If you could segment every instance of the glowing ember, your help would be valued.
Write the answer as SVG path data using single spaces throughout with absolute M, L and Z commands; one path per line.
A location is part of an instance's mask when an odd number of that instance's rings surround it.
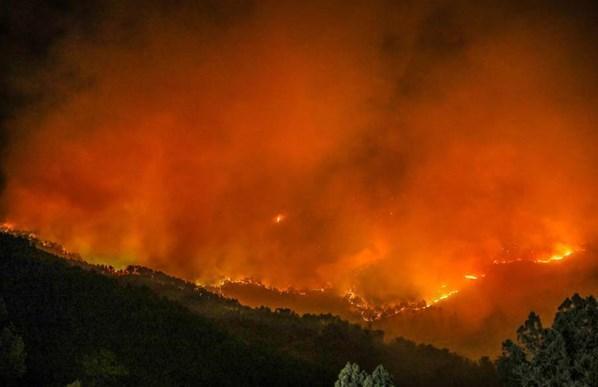
M 286 219 L 286 215 L 280 213 L 276 215 L 273 220 L 275 222 L 273 223 L 279 224 Z
M 477 280 L 479 277 L 476 275 L 470 274 L 466 274 L 464 277 L 465 279 L 470 280 Z

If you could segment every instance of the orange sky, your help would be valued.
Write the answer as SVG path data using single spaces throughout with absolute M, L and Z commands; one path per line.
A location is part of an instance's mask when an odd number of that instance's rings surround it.
M 7 182 L 3 197 L 7 220 L 60 243 L 94 261 L 114 264 L 141 263 L 188 279 L 211 283 L 225 277 L 252 277 L 275 286 L 352 288 L 374 300 L 432 298 L 441 284 L 461 281 L 465 273 L 481 272 L 496 258 L 529 254 L 550 255 L 562 244 L 584 247 L 596 239 L 597 156 L 595 59 L 583 28 L 559 9 L 463 2 L 355 2 L 222 2 L 217 7 L 182 6 L 176 10 L 156 5 L 142 8 L 110 4 L 92 31 L 71 30 L 50 50 L 51 60 L 34 76 L 23 81 L 23 88 L 42 90 L 45 97 L 10 122 L 14 137 L 5 164 Z

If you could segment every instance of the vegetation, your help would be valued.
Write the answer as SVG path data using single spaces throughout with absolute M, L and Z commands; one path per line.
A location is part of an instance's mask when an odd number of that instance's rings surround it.
M 567 298 L 558 309 L 552 327 L 544 328 L 539 316 L 532 312 L 529 317 L 517 332 L 517 343 L 510 340 L 505 341 L 503 345 L 503 353 L 497 362 L 498 370 L 501 378 L 506 386 L 566 386 L 577 387 L 598 385 L 598 304 L 593 296 L 583 298 L 576 294 L 571 299 Z
M 13 324 L 9 321 L 6 306 L 3 299 L 0 297 L 0 381 L 4 385 L 10 385 L 16 383 L 20 377 L 22 377 L 26 370 L 25 362 L 26 354 L 22 337 L 16 332 Z
M 316 315 L 308 314 L 300 316 L 288 309 L 251 308 L 240 305 L 236 300 L 227 299 L 195 285 L 146 268 L 136 266 L 127 268 L 128 275 L 119 274 L 118 279 L 126 283 L 150 287 L 155 293 L 163 295 L 185 306 L 196 313 L 214 320 L 231 334 L 248 342 L 275 348 L 289 355 L 322 366 L 326 373 L 326 380 L 330 380 L 329 386 L 333 385 L 338 373 L 348 360 L 372 369 L 379 364 L 384 364 L 394 376 L 394 380 L 398 386 L 437 386 L 440 377 L 444 386 L 496 386 L 498 383 L 493 363 L 487 357 L 475 362 L 456 355 L 445 349 L 439 349 L 429 345 L 419 344 L 400 338 L 385 342 L 383 332 L 368 330 L 329 314 Z
M 169 386 L 209 385 L 214 386 L 323 385 L 321 371 L 312 365 L 259 345 L 250 345 L 228 334 L 207 319 L 192 313 L 183 307 L 159 297 L 146 288 L 121 285 L 114 279 L 70 265 L 65 261 L 33 248 L 26 239 L 0 235 L 0 291 L 13 324 L 22 337 L 27 353 L 26 363 L 27 369 L 18 382 L 24 386 L 63 386 L 78 381 L 83 385 L 124 385 Z
M 358 364 L 348 362 L 339 374 L 339 376 L 334 386 L 337 387 L 394 387 L 391 375 L 387 372 L 381 364 L 375 368 L 371 375 L 363 370 L 360 371 Z
M 399 339 L 385 343 L 381 332 L 368 330 L 330 315 L 298 315 L 287 309 L 248 308 L 193 285 L 147 269 L 137 268 L 125 276 L 111 269 L 63 259 L 38 249 L 25 238 L 0 233 L 0 295 L 4 298 L 14 331 L 21 337 L 26 351 L 26 370 L 16 383 L 23 386 L 110 385 L 176 386 L 197 385 L 224 386 L 332 386 L 344 364 L 349 360 L 372 370 L 378 363 L 387 366 L 398 386 L 437 386 L 440 379 L 445 386 L 493 386 L 498 384 L 491 363 L 470 361 L 448 351 Z

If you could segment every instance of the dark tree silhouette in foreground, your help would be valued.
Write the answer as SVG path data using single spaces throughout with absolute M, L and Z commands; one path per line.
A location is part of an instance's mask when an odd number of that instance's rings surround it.
M 5 385 L 10 385 L 20 378 L 26 372 L 25 362 L 26 354 L 23 339 L 16 332 L 14 326 L 10 322 L 4 299 L 0 296 L 0 384 Z
M 498 373 L 505 385 L 510 386 L 566 386 L 577 387 L 598 385 L 598 304 L 593 296 L 582 298 L 576 293 L 572 298 L 568 298 L 560 305 L 551 328 L 544 328 L 539 316 L 533 312 L 529 316 L 523 325 L 517 330 L 517 343 L 510 340 L 503 342 L 503 352 L 497 362 Z
M 359 364 L 348 362 L 339 374 L 338 379 L 335 383 L 335 387 L 394 387 L 391 375 L 382 365 L 377 366 L 371 375 L 364 370 L 360 370 Z

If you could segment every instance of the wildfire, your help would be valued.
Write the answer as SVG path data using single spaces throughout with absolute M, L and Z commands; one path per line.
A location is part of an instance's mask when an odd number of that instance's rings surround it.
M 403 302 L 396 304 L 385 304 L 379 305 L 370 303 L 360 296 L 356 294 L 354 290 L 350 289 L 345 294 L 344 298 L 361 317 L 363 321 L 370 323 L 384 318 L 388 318 L 409 311 L 419 311 L 425 309 L 430 306 L 425 301 L 415 302 Z
M 81 260 L 81 256 L 78 253 L 70 251 L 60 244 L 52 241 L 41 239 L 35 232 L 19 229 L 13 222 L 4 222 L 0 224 L 0 232 L 14 236 L 27 239 L 29 243 L 39 249 L 64 258 L 72 260 Z
M 574 254 L 577 251 L 581 251 L 581 248 L 575 248 L 567 244 L 557 244 L 555 250 L 556 252 L 546 258 L 527 259 L 521 258 L 506 260 L 494 260 L 492 264 L 508 264 L 510 263 L 527 261 L 539 264 L 547 264 L 562 261 Z M 454 289 L 446 292 L 448 285 L 444 283 L 439 287 L 444 291 L 438 296 L 433 298 L 426 302 L 426 306 L 411 308 L 411 310 L 424 310 L 436 304 L 446 300 L 460 292 L 460 289 Z M 484 274 L 475 274 L 470 273 L 463 275 L 463 278 L 468 281 L 476 281 L 487 276 Z
M 563 247 L 561 252 L 554 254 L 548 258 L 535 260 L 536 263 L 548 263 L 561 261 L 570 256 L 574 253 L 574 252 L 573 248 L 566 246 L 564 247 Z
M 15 229 L 15 227 L 14 223 L 10 222 L 4 222 L 0 224 L 0 230 L 7 232 L 16 230 Z
M 449 283 L 441 283 L 435 296 L 429 299 L 417 301 L 403 301 L 395 303 L 377 304 L 371 302 L 351 288 L 344 294 L 343 299 L 350 305 L 351 309 L 359 315 L 362 320 L 369 323 L 403 313 L 423 311 L 449 299 L 458 294 L 470 283 L 470 286 L 486 277 L 486 273 L 474 272 L 468 272 L 462 276 L 461 286 Z M 258 286 L 280 294 L 285 293 L 303 296 L 308 296 L 313 293 L 334 292 L 333 286 L 329 284 L 324 287 L 297 289 L 292 287 L 282 288 L 276 287 L 251 277 L 236 279 L 226 276 L 209 285 L 198 280 L 194 281 L 196 285 L 221 294 L 224 287 L 231 284 Z M 41 250 L 70 259 L 81 260 L 79 255 L 69 251 L 60 244 L 38 238 L 33 232 L 19 230 L 12 222 L 0 223 L 0 232 L 26 238 L 34 245 Z M 550 255 L 538 258 L 532 258 L 518 257 L 513 259 L 497 260 L 492 261 L 494 265 L 518 262 L 530 262 L 538 264 L 549 264 L 562 261 L 584 249 L 567 244 L 557 244 Z M 131 275 L 138 274 L 138 268 L 131 266 L 125 270 L 115 271 L 114 275 Z M 278 224 L 285 220 L 286 214 L 279 213 L 273 218 L 273 222 Z
M 418 301 L 404 301 L 396 303 L 376 304 L 371 302 L 351 288 L 344 294 L 343 298 L 350 306 L 353 311 L 359 314 L 362 320 L 368 323 L 387 318 L 403 313 L 423 311 L 447 300 L 461 292 L 463 287 L 455 288 L 447 283 L 442 283 L 436 296 L 429 299 Z M 263 283 L 252 278 L 239 279 L 235 280 L 228 277 L 224 277 L 214 285 L 208 286 L 196 280 L 196 284 L 221 293 L 223 287 L 229 284 L 250 285 L 259 286 L 275 292 L 307 296 L 313 292 L 333 291 L 332 287 L 297 290 L 293 288 L 280 289 Z M 554 249 L 554 253 L 546 258 L 527 259 L 521 258 L 506 260 L 495 260 L 492 264 L 504 264 L 524 261 L 544 264 L 561 261 L 572 255 L 581 249 L 574 248 L 570 245 L 560 244 Z M 474 282 L 479 281 L 486 277 L 485 273 L 476 273 L 468 272 L 461 277 L 466 281 L 461 284 L 466 287 L 466 282 Z M 285 219 L 285 215 L 281 213 L 273 217 L 273 222 L 278 224 Z
M 557 244 L 554 252 L 550 255 L 546 257 L 534 258 L 523 258 L 521 257 L 509 259 L 497 259 L 492 262 L 496 265 L 508 264 L 518 262 L 531 262 L 539 264 L 548 264 L 561 261 L 569 257 L 576 252 L 584 250 L 581 248 L 577 248 L 567 244 Z
M 426 308 L 427 308 L 442 301 L 443 301 L 456 294 L 459 293 L 459 290 L 451 290 L 450 292 L 444 293 L 437 297 L 430 300 L 427 305 Z

